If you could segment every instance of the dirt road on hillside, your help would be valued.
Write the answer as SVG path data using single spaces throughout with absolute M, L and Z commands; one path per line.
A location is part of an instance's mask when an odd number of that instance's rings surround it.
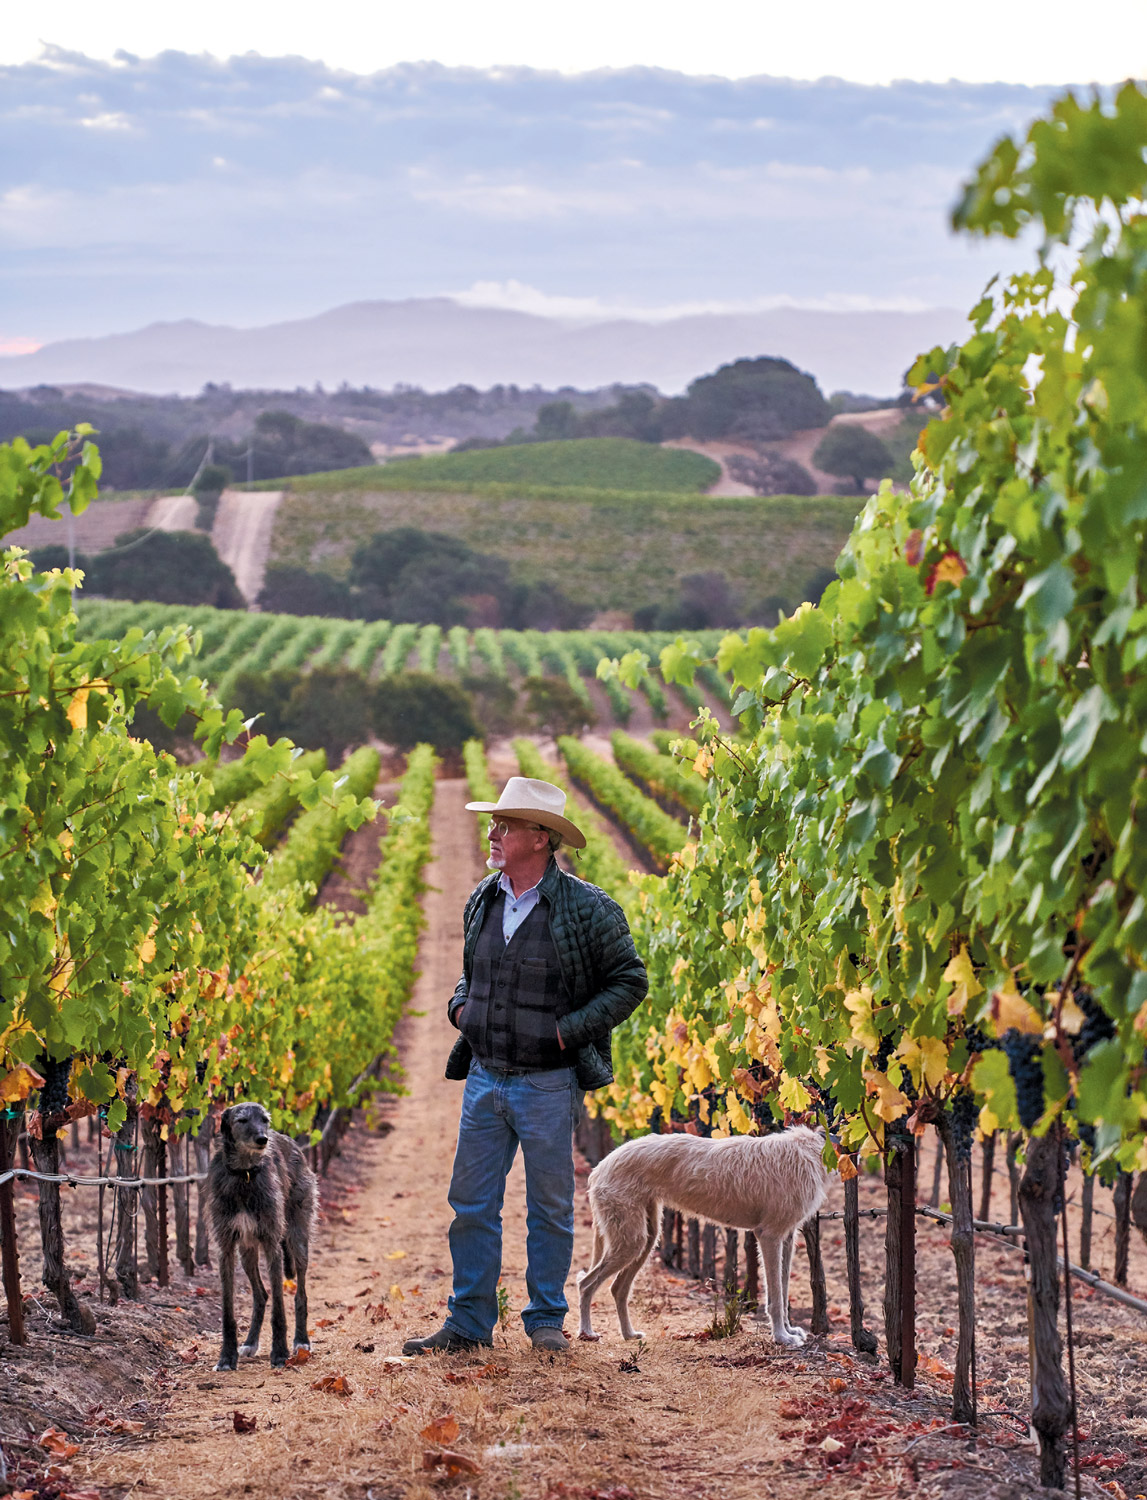
M 240 590 L 250 606 L 254 604 L 263 584 L 270 547 L 275 515 L 283 496 L 283 491 L 245 492 L 226 490 L 222 494 L 212 533 L 212 540 L 221 558 L 231 567 Z

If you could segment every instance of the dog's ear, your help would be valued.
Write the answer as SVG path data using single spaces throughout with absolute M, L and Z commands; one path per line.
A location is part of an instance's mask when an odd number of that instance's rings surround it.
M 220 1118 L 220 1131 L 223 1139 L 230 1141 L 233 1139 L 233 1135 L 231 1119 L 232 1106 L 225 1110 Z

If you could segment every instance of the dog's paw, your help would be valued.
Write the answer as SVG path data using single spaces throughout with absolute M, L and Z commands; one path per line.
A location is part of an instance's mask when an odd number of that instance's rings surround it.
M 237 1368 L 237 1359 L 233 1357 L 221 1357 L 214 1368 L 216 1372 L 234 1372 Z
M 254 1358 L 258 1352 L 258 1344 L 247 1343 L 240 1347 L 238 1352 L 239 1356 L 245 1359 Z
M 272 1368 L 281 1368 L 286 1366 L 288 1357 L 285 1350 L 273 1352 L 270 1357 L 270 1364 Z
M 785 1347 L 796 1348 L 802 1347 L 806 1341 L 807 1336 L 803 1330 L 795 1329 L 790 1332 L 782 1328 L 773 1330 L 774 1339 L 776 1343 Z
M 623 1338 L 627 1341 L 644 1341 L 647 1337 L 641 1330 L 631 1330 L 622 1334 Z
M 297 1341 L 297 1339 L 293 1345 L 293 1351 L 296 1352 L 302 1349 L 310 1352 L 311 1348 L 309 1341 Z
M 579 1341 L 594 1342 L 599 1342 L 601 1339 L 601 1335 L 592 1331 L 579 1331 L 578 1337 Z

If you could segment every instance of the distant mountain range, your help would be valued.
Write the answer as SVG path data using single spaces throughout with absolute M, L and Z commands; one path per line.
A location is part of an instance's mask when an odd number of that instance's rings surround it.
M 185 321 L 156 324 L 128 333 L 50 343 L 31 354 L 0 356 L 0 389 L 90 382 L 156 394 L 195 394 L 208 382 L 248 389 L 351 385 L 388 389 L 400 383 L 438 391 L 460 384 L 595 388 L 616 383 L 650 383 L 668 394 L 680 391 L 695 377 L 739 357 L 782 356 L 815 376 L 825 393 L 842 390 L 888 397 L 899 392 L 903 374 L 920 352 L 965 336 L 965 315 L 945 307 L 920 311 L 825 311 L 783 307 L 765 312 L 696 314 L 653 323 L 629 319 L 575 323 L 509 310 L 468 306 L 446 297 L 352 303 L 309 318 L 245 329 Z

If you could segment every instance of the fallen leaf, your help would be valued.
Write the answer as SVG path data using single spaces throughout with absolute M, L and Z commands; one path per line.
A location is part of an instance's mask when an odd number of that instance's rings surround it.
M 830 1453 L 840 1452 L 843 1448 L 844 1444 L 828 1435 L 823 1440 L 820 1445 L 823 1451 Z
M 424 1470 L 431 1470 L 443 1466 L 451 1477 L 461 1474 L 477 1475 L 482 1472 L 480 1466 L 473 1460 L 464 1455 L 448 1450 L 438 1452 L 427 1451 L 423 1453 L 422 1466 Z
M 297 1290 L 297 1281 L 294 1279 L 283 1277 L 283 1290 L 286 1295 L 294 1295 Z
M 424 1428 L 420 1432 L 420 1436 L 425 1440 L 445 1446 L 453 1442 L 458 1436 L 460 1429 L 456 1416 L 452 1414 L 445 1414 L 433 1420 Z
M 327 1318 L 316 1320 L 315 1327 L 318 1328 L 325 1328 L 334 1326 L 334 1320 Z
M 405 1298 L 401 1288 L 398 1284 L 393 1284 L 390 1289 L 389 1294 L 389 1299 L 393 1301 L 404 1301 Z
M 236 1409 L 232 1413 L 233 1429 L 238 1434 L 246 1434 L 254 1432 L 257 1426 L 257 1419 L 253 1416 L 248 1416 Z
M 312 1390 L 323 1391 L 342 1396 L 348 1396 L 353 1393 L 353 1388 L 345 1376 L 340 1373 L 323 1376 L 312 1384 Z
M 46 1429 L 37 1441 L 40 1446 L 57 1458 L 69 1459 L 79 1451 L 79 1444 L 70 1442 L 65 1432 L 53 1426 Z
M 197 1345 L 193 1344 L 186 1349 L 178 1351 L 178 1357 L 181 1362 L 189 1365 L 197 1362 L 198 1356 L 198 1352 Z
M 205 1287 L 196 1286 L 194 1289 L 194 1294 L 198 1297 L 204 1297 L 208 1295 L 208 1291 Z
M 848 1383 L 844 1378 L 838 1377 L 834 1377 L 829 1380 L 828 1385 L 830 1390 L 834 1392 L 841 1392 L 847 1388 Z
M 406 1258 L 407 1251 L 400 1249 L 385 1254 L 384 1258 L 391 1261 Z
M 300 1347 L 293 1351 L 286 1361 L 286 1367 L 298 1367 L 305 1363 L 312 1357 L 311 1352 L 308 1348 Z
M 385 1357 L 382 1361 L 382 1368 L 384 1373 L 393 1374 L 399 1373 L 407 1363 L 410 1363 L 413 1357 L 395 1355 Z

